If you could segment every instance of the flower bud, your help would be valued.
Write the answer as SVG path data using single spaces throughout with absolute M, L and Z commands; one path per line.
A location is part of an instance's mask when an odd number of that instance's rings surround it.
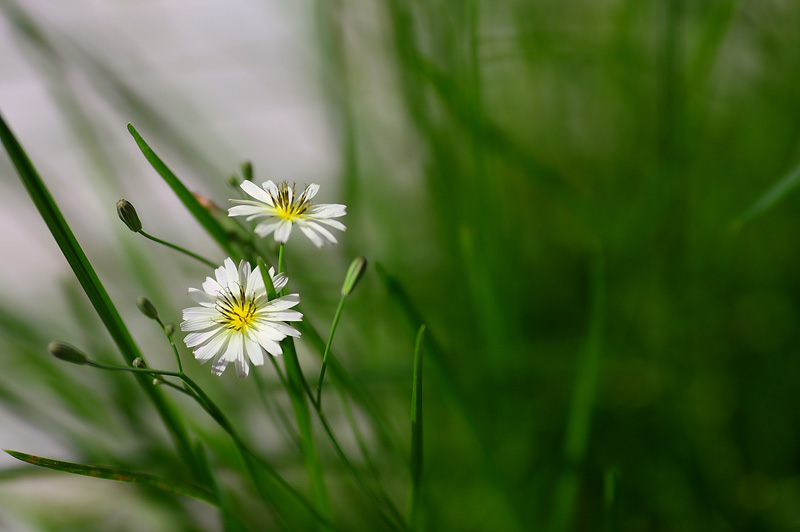
M 227 177 L 227 182 L 231 187 L 235 188 L 239 186 L 241 182 L 241 181 L 238 176 L 234 175 L 236 174 L 232 174 Z
M 83 352 L 72 346 L 66 343 L 57 341 L 51 341 L 48 345 L 48 350 L 52 356 L 64 361 L 80 365 L 88 363 L 88 357 Z
M 164 332 L 168 337 L 172 337 L 174 335 L 175 329 L 175 325 L 172 323 L 168 323 L 164 328 Z
M 147 317 L 154 320 L 158 320 L 158 311 L 150 300 L 145 297 L 139 297 L 136 301 L 137 307 L 142 314 Z
M 367 260 L 363 257 L 358 257 L 351 263 L 342 286 L 341 293 L 344 296 L 349 296 L 363 275 L 367 266 Z
M 143 358 L 139 357 L 138 357 L 133 360 L 132 365 L 135 368 L 147 368 L 146 363 Z
M 142 229 L 142 225 L 134 206 L 126 200 L 123 199 L 118 201 L 116 205 L 119 218 L 123 221 L 130 230 L 136 233 L 140 232 Z
M 243 176 L 245 180 L 252 181 L 253 177 L 253 166 L 251 161 L 244 161 L 241 165 L 241 171 Z

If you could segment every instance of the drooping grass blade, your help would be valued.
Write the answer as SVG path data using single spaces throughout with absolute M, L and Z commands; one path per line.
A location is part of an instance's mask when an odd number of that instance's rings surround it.
M 53 470 L 91 477 L 145 485 L 165 491 L 201 500 L 214 505 L 218 505 L 215 495 L 207 490 L 194 485 L 163 478 L 144 473 L 110 467 L 88 465 L 39 457 L 20 452 L 5 449 L 6 453 L 19 460 L 38 466 Z
M 0 138 L 28 193 L 86 294 L 127 363 L 131 365 L 136 358 L 141 356 L 140 352 L 119 314 L 51 195 L 21 146 L 0 115 Z M 138 374 L 137 379 L 145 392 L 154 404 L 177 446 L 181 455 L 191 467 L 193 460 L 185 427 L 173 408 L 168 404 L 158 388 L 153 387 L 149 378 Z
M 421 488 L 423 465 L 423 401 L 422 378 L 423 348 L 423 340 L 426 327 L 423 323 L 420 327 L 416 338 L 413 371 L 411 429 L 411 489 L 409 519 L 411 530 L 421 530 L 420 507 Z
M 222 226 L 195 197 L 191 192 L 166 165 L 148 145 L 132 124 L 128 124 L 128 129 L 147 160 L 175 193 L 187 209 L 221 247 L 232 257 L 236 258 L 229 236 Z

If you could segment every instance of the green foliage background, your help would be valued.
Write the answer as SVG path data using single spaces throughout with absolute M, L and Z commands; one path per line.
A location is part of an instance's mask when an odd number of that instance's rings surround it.
M 424 520 L 427 530 L 525 530 L 718 531 L 800 529 L 800 403 L 798 194 L 792 191 L 800 159 L 800 4 L 775 0 L 546 1 L 542 0 L 386 0 L 309 3 L 309 40 L 319 53 L 319 83 L 339 146 L 338 191 L 328 190 L 326 199 L 348 204 L 347 232 L 323 269 L 310 248 L 301 248 L 288 264 L 315 327 L 326 331 L 347 262 L 358 254 L 383 267 L 383 278 L 373 266 L 348 305 L 336 343 L 343 363 L 375 399 L 400 447 L 398 453 L 371 437 L 388 490 L 402 507 L 407 497 L 412 362 L 416 327 L 426 322 Z M 44 347 L 55 333 L 12 311 L 14 301 L 1 301 L 0 322 L 4 365 L 0 393 L 4 407 L 59 438 L 66 458 L 187 478 L 132 377 L 113 374 L 97 375 L 48 360 Z M 182 130 L 181 117 L 159 112 L 114 74 L 121 66 L 104 64 L 74 36 L 58 34 L 10 0 L 1 1 L 2 15 L 56 90 L 56 103 L 112 191 L 113 156 L 66 82 L 74 72 L 86 77 L 105 101 L 134 123 L 158 152 L 162 146 L 220 205 L 228 197 L 223 173 Z M 252 382 L 212 378 L 185 355 L 185 365 L 295 482 L 304 483 L 298 450 L 273 438 L 277 428 L 263 418 Z M 154 253 L 121 227 L 117 248 L 129 270 L 123 280 L 134 297 L 145 292 L 173 322 L 186 301 L 154 274 Z M 320 446 L 337 513 L 355 530 L 380 528 L 328 448 Z M 80 318 L 65 336 L 104 358 L 119 359 L 71 280 L 68 293 Z M 105 530 L 103 513 L 74 507 L 68 523 L 44 514 L 44 504 L 28 501 L 27 519 L 46 530 Z M 164 512 L 164 522 L 188 529 L 202 529 L 187 502 L 124 486 Z M 216 467 L 236 469 L 226 439 L 198 413 L 190 428 L 208 439 Z M 180 268 L 191 287 L 206 273 L 193 263 Z M 6 472 L 4 483 L 18 482 L 21 470 Z M 103 438 L 127 442 L 121 454 Z M 318 368 L 318 360 L 308 354 L 303 367 Z M 4 165 L 2 179 L 17 179 Z M 243 516 L 255 510 L 242 502 Z

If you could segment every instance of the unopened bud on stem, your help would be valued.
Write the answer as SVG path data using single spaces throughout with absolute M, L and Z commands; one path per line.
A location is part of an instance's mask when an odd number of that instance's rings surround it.
M 129 201 L 122 199 L 116 203 L 118 216 L 126 225 L 130 230 L 136 233 L 140 232 L 142 229 L 142 224 L 134 207 Z
M 158 320 L 158 311 L 150 300 L 142 296 L 137 299 L 136 303 L 137 307 L 142 314 L 147 317 L 154 320 Z
M 80 365 L 83 365 L 89 362 L 88 357 L 81 351 L 67 343 L 57 341 L 53 341 L 48 344 L 48 350 L 52 356 L 64 361 Z
M 367 266 L 367 260 L 363 257 L 358 257 L 351 263 L 342 286 L 341 293 L 344 296 L 349 296 L 363 275 Z

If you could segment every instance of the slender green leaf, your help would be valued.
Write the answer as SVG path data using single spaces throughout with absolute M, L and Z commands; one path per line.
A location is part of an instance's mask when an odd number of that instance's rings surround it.
M 213 493 L 192 484 L 167 479 L 144 473 L 109 467 L 88 465 L 40 457 L 10 450 L 4 450 L 8 454 L 17 459 L 34 465 L 53 470 L 91 477 L 145 485 L 165 491 L 201 500 L 217 506 L 218 502 Z
M 165 164 L 143 139 L 132 124 L 128 124 L 128 129 L 147 160 L 170 187 L 194 217 L 231 257 L 238 257 L 233 249 L 229 236 L 223 227 L 195 197 L 192 193 Z
M 421 530 L 420 509 L 421 486 L 423 466 L 423 400 L 422 377 L 423 349 L 423 340 L 426 327 L 423 323 L 420 327 L 416 338 L 413 371 L 412 399 L 411 434 L 411 489 L 409 519 L 412 530 Z
M 141 354 L 128 330 L 50 193 L 19 143 L 0 115 L 0 138 L 33 202 L 106 328 L 129 366 Z M 152 386 L 151 379 L 143 375 L 136 375 L 137 380 L 156 407 L 178 448 L 181 455 L 191 467 L 192 455 L 186 431 L 181 420 L 158 389 Z
M 799 164 L 769 189 L 749 208 L 734 222 L 733 229 L 738 230 L 746 224 L 776 205 L 781 200 L 800 183 L 800 164 Z
M 287 338 L 282 344 L 284 351 L 283 355 L 288 384 L 288 391 L 297 421 L 299 431 L 301 447 L 311 487 L 311 495 L 317 509 L 324 517 L 329 518 L 331 514 L 330 505 L 326 489 L 321 465 L 314 441 L 309 406 L 307 398 L 312 396 L 301 370 L 292 338 Z
M 603 262 L 602 249 L 598 249 L 593 260 L 592 271 L 592 293 L 593 297 L 587 342 L 580 364 L 573 393 L 571 409 L 567 424 L 566 436 L 564 446 L 564 466 L 555 488 L 551 529 L 555 532 L 564 532 L 571 530 L 580 481 L 579 472 L 587 451 L 592 414 L 599 371 L 605 304 Z

